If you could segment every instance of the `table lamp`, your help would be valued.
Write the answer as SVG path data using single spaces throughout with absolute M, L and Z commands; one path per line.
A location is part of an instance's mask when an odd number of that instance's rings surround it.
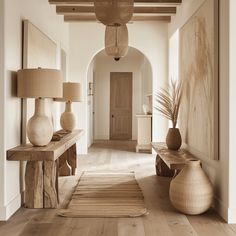
M 65 131 L 72 132 L 76 125 L 76 118 L 72 111 L 71 106 L 72 102 L 80 102 L 81 100 L 81 84 L 79 83 L 66 82 L 64 83 L 63 84 L 63 97 L 62 101 L 64 101 L 66 102 L 64 114 L 63 112 L 60 119 L 61 128 L 62 127 Z
M 17 76 L 17 93 L 18 97 L 25 98 L 35 98 L 35 112 L 33 116 L 29 120 L 27 124 L 27 135 L 30 142 L 35 146 L 46 146 L 50 142 L 53 135 L 53 127 L 52 123 L 45 113 L 45 98 L 49 98 L 62 97 L 63 93 L 62 86 L 62 80 L 61 71 L 54 69 L 23 69 L 18 71 Z

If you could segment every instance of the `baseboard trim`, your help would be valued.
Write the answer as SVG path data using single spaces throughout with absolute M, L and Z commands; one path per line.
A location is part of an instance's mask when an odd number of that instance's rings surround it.
M 110 139 L 109 135 L 96 135 L 94 138 L 94 140 L 109 140 Z
M 9 202 L 7 206 L 0 207 L 0 221 L 7 221 L 21 206 L 21 194 L 18 194 L 13 200 Z
M 229 223 L 228 218 L 228 209 L 219 198 L 215 197 L 214 200 L 214 204 L 213 206 L 214 208 L 221 217 L 228 223 Z
M 228 208 L 228 218 L 227 222 L 230 224 L 236 224 L 236 208 Z

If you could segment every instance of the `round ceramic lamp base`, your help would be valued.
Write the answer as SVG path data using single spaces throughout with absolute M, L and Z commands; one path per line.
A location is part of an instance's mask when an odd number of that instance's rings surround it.
M 30 119 L 28 122 L 27 127 L 27 135 L 30 142 L 35 146 L 45 146 L 51 141 L 53 134 L 53 127 L 51 122 L 49 118 L 45 115 L 44 110 L 44 99 L 35 99 L 35 114 Z
M 74 114 L 72 113 L 71 108 L 71 102 L 66 102 L 66 108 L 64 113 L 62 113 L 60 120 L 61 128 L 62 126 L 63 130 L 71 132 L 75 129 L 76 123 L 76 118 Z

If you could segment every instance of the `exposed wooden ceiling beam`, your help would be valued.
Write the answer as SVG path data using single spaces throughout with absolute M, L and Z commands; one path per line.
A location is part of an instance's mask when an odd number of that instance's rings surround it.
M 134 9 L 134 13 L 139 14 L 144 14 L 142 13 L 149 14 L 168 15 L 171 15 L 176 13 L 176 7 L 135 7 Z M 57 5 L 56 10 L 58 14 L 67 15 L 75 15 L 81 13 L 94 13 L 94 7 L 92 6 L 58 6 Z
M 163 21 L 170 22 L 172 15 L 176 14 L 176 7 L 182 3 L 182 0 L 134 0 L 134 14 L 132 20 L 135 21 Z M 90 0 L 49 0 L 49 3 L 57 5 L 57 13 L 63 15 L 65 20 L 69 22 L 80 21 L 96 21 L 94 10 L 94 1 Z
M 146 6 L 150 5 L 153 6 L 164 6 L 162 5 L 171 6 L 176 6 L 181 4 L 182 2 L 182 0 L 134 0 L 134 5 L 136 6 L 141 5 Z M 89 6 L 93 5 L 94 1 L 88 0 L 49 0 L 50 5 L 51 4 L 60 5 L 87 5 Z
M 150 13 L 167 14 L 176 14 L 176 7 L 134 7 L 134 13 Z
M 134 15 L 132 19 L 132 21 L 159 21 L 170 22 L 171 18 L 171 16 L 156 16 L 150 15 L 152 16 L 144 15 Z M 97 20 L 94 13 L 94 15 L 68 15 L 64 16 L 65 23 L 66 22 L 76 22 L 91 21 L 95 21 Z

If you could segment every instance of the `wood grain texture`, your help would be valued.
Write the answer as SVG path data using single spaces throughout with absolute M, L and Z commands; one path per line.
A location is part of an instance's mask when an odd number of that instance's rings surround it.
M 56 208 L 59 200 L 58 191 L 58 177 L 59 173 L 64 176 L 67 175 L 71 175 L 72 172 L 75 173 L 76 165 L 76 142 L 81 136 L 83 132 L 82 130 L 76 130 L 71 133 L 67 134 L 62 134 L 61 132 L 57 132 L 64 137 L 59 141 L 51 142 L 48 146 L 44 147 L 34 147 L 30 144 L 26 145 L 22 145 L 12 149 L 7 152 L 9 160 L 27 160 L 27 164 L 25 174 L 26 189 L 25 192 L 25 203 L 26 207 L 31 208 Z M 60 155 L 60 162 L 57 160 Z M 69 166 L 67 161 L 69 161 L 71 166 Z
M 133 82 L 133 77 L 132 72 L 111 72 L 110 75 L 110 140 L 128 140 L 132 138 L 132 103 L 133 85 L 132 80 Z
M 157 153 L 156 160 L 156 173 L 158 176 L 169 177 L 173 177 L 175 173 L 175 170 L 171 170 L 160 157 Z
M 68 15 L 74 15 L 82 13 L 94 13 L 95 15 L 95 11 L 94 6 L 79 6 L 74 5 L 70 6 L 57 6 L 56 9 L 57 14 Z M 144 14 L 151 13 L 149 14 L 167 15 L 171 15 L 176 13 L 176 7 L 171 7 L 167 6 L 169 7 L 134 7 L 134 15 L 135 13 L 140 14 Z
M 76 152 L 76 144 L 73 144 L 61 157 L 60 155 L 59 162 L 59 176 L 64 176 L 75 175 L 76 167 L 77 166 L 76 161 L 77 160 L 76 157 L 77 153 Z
M 43 200 L 43 162 L 41 161 L 37 162 L 31 161 L 27 161 L 25 175 L 25 207 L 30 208 L 43 208 L 44 201 Z
M 76 144 L 74 144 L 70 149 L 69 148 L 67 152 L 68 154 L 68 159 L 67 159 L 72 171 L 71 174 L 74 175 L 75 175 L 77 164 L 77 153 Z
M 80 175 L 82 171 L 107 170 L 134 170 L 136 174 L 136 178 L 143 192 L 146 206 L 149 212 L 148 216 L 133 219 L 129 218 L 105 218 L 107 219 L 99 218 L 65 218 L 57 216 L 57 209 L 37 209 L 33 210 L 22 208 L 17 212 L 6 222 L 0 222 L 0 235 L 9 236 L 55 236 L 53 235 L 62 236 L 68 235 L 75 236 L 122 236 L 134 236 L 138 235 L 147 236 L 207 236 L 211 235 L 218 236 L 236 236 L 236 225 L 227 225 L 217 214 L 213 209 L 202 215 L 196 216 L 188 216 L 178 213 L 172 206 L 169 200 L 169 188 L 170 178 L 156 176 L 155 171 L 155 155 L 140 153 L 135 153 L 136 142 L 125 142 L 117 141 L 95 143 L 89 150 L 88 155 L 81 155 L 78 159 L 78 170 L 77 174 Z M 71 176 L 69 177 L 63 177 L 59 178 L 59 189 L 61 204 L 63 206 L 64 200 L 70 197 L 74 186 L 77 184 L 78 176 Z
M 57 182 L 57 177 L 58 179 L 57 172 L 57 167 L 56 162 L 52 161 L 44 161 L 43 164 L 43 188 L 44 208 L 56 208 L 58 203 L 57 191 L 58 187 L 56 186 Z
M 182 0 L 134 0 L 134 5 L 139 4 L 143 4 L 147 5 L 150 4 L 154 4 L 159 6 L 166 5 L 176 6 L 181 4 L 182 2 Z M 51 4 L 62 5 L 69 5 L 82 4 L 82 5 L 86 4 L 93 5 L 93 1 L 89 0 L 55 0 L 49 0 L 50 5 Z
M 197 158 L 186 150 L 185 149 L 181 149 L 177 151 L 171 150 L 170 150 L 167 148 L 165 143 L 152 143 L 153 149 L 157 152 L 159 156 L 170 170 L 180 170 L 184 168 L 188 160 L 197 160 Z
M 75 130 L 63 137 L 60 141 L 56 141 L 50 142 L 47 146 L 43 147 L 33 147 L 31 144 L 21 145 L 7 151 L 7 160 L 18 161 L 29 161 L 27 160 L 34 161 L 54 161 L 73 145 L 74 145 L 76 141 L 80 139 L 80 137 L 84 134 L 83 130 Z
M 165 16 L 155 15 L 149 14 L 151 15 L 143 14 L 141 15 L 133 15 L 131 21 L 160 21 L 167 22 L 167 23 L 171 21 L 171 16 Z M 77 15 L 65 15 L 64 17 L 64 21 L 67 22 L 88 21 L 97 21 L 95 14 L 89 14 L 85 15 L 83 14 L 79 14 Z
M 181 4 L 182 0 L 150 0 L 146 1 L 140 0 L 136 0 L 138 1 L 134 1 L 134 11 L 131 21 L 158 21 L 171 22 L 171 16 L 176 14 L 176 7 Z M 50 3 L 57 5 L 56 10 L 57 14 L 64 15 L 64 21 L 68 22 L 87 21 L 97 21 L 95 14 L 94 3 L 93 1 L 85 0 L 86 1 L 80 0 L 67 0 L 69 1 L 61 0 L 49 0 Z
M 68 157 L 68 151 L 67 151 L 59 157 L 59 176 L 70 176 L 71 174 L 71 168 L 68 163 L 67 161 Z

